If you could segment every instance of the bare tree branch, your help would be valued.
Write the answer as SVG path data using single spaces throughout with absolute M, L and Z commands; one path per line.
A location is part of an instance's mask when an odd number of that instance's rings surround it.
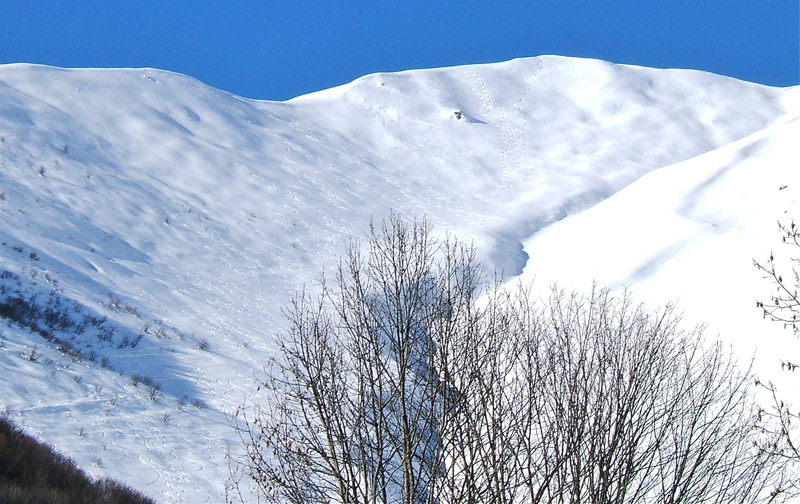
M 766 435 L 753 402 L 749 370 L 739 370 L 720 344 L 705 342 L 700 329 L 684 332 L 671 306 L 652 314 L 626 296 L 617 297 L 597 288 L 585 297 L 553 289 L 547 300 L 536 300 L 528 287 L 505 287 L 499 278 L 486 284 L 472 248 L 451 238 L 433 240 L 428 222 L 405 223 L 396 215 L 369 230 L 364 248 L 354 241 L 329 284 L 322 280 L 317 298 L 302 290 L 285 312 L 291 326 L 269 368 L 256 403 L 243 405 L 235 418 L 247 455 L 242 471 L 257 489 L 258 497 L 273 502 L 405 503 L 447 504 L 464 503 L 696 503 L 765 502 L 782 497 L 784 475 L 778 451 L 764 450 L 756 443 Z

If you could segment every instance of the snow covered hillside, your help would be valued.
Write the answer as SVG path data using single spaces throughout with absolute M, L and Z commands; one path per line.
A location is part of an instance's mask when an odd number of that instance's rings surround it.
M 427 215 L 440 231 L 474 242 L 484 265 L 537 281 L 585 288 L 593 279 L 614 287 L 630 285 L 640 299 L 658 304 L 677 297 L 691 321 L 708 322 L 713 332 L 730 332 L 736 351 L 749 358 L 753 341 L 788 345 L 791 335 L 760 319 L 754 299 L 770 289 L 750 264 L 778 245 L 776 219 L 797 214 L 800 123 L 800 88 L 770 88 L 698 71 L 652 69 L 549 56 L 485 65 L 370 75 L 343 86 L 281 102 L 247 100 L 207 86 L 189 77 L 152 69 L 71 70 L 29 65 L 0 65 L 0 299 L 15 300 L 17 324 L 0 323 L 0 406 L 19 424 L 71 456 L 86 470 L 120 479 L 162 502 L 221 502 L 228 470 L 225 452 L 239 447 L 227 417 L 252 388 L 284 322 L 280 311 L 295 290 L 335 263 L 351 236 L 363 233 L 371 216 L 380 219 L 393 209 L 410 218 Z

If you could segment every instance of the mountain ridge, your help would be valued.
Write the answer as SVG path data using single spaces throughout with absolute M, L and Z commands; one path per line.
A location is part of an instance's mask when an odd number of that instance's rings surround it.
M 96 357 L 76 361 L 34 333 L 14 325 L 4 326 L 0 367 L 15 379 L 0 379 L 8 413 L 86 467 L 121 480 L 162 500 L 215 503 L 224 490 L 226 448 L 236 451 L 235 437 L 224 417 L 243 400 L 283 328 L 280 311 L 296 288 L 315 282 L 322 269 L 332 267 L 352 236 L 360 236 L 371 217 L 379 219 L 393 210 L 411 218 L 428 215 L 439 234 L 450 232 L 476 245 L 483 264 L 512 276 L 552 267 L 541 259 L 537 240 L 633 186 L 644 175 L 712 153 L 796 114 L 797 89 L 771 88 L 697 71 L 659 70 L 559 57 L 538 57 L 500 63 L 369 75 L 334 89 L 279 102 L 244 99 L 179 74 L 150 69 L 73 70 L 23 65 L 0 66 L 0 268 L 19 279 L 1 284 L 25 299 L 41 300 L 51 291 L 98 317 L 106 317 L 115 334 L 108 340 L 74 337 L 73 346 Z M 143 377 L 159 385 L 155 400 Z

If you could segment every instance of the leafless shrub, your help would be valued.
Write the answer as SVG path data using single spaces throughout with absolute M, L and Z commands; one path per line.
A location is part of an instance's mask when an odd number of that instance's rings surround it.
M 651 314 L 625 296 L 618 299 L 599 289 L 584 297 L 554 290 L 548 300 L 537 303 L 525 288 L 505 289 L 494 281 L 479 299 L 484 281 L 471 248 L 455 240 L 433 241 L 427 222 L 407 224 L 394 215 L 380 227 L 370 226 L 366 253 L 354 242 L 330 283 L 322 280 L 319 296 L 302 290 L 285 312 L 291 325 L 251 404 L 240 407 L 234 420 L 247 455 L 230 479 L 236 487 L 246 478 L 258 496 L 272 502 L 423 503 L 510 503 L 514 502 L 627 503 L 744 503 L 780 499 L 784 474 L 774 455 L 753 445 L 758 433 L 748 371 L 739 370 L 720 344 L 705 343 L 699 330 L 683 332 L 671 307 Z
M 41 355 L 41 351 L 38 350 L 38 345 L 34 345 L 30 350 L 22 354 L 22 357 L 26 360 L 33 362 L 36 362 Z

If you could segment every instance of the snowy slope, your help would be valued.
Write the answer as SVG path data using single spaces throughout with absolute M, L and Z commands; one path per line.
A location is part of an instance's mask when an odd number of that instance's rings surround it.
M 225 451 L 238 445 L 226 417 L 251 388 L 284 323 L 279 311 L 296 287 L 312 281 L 342 253 L 350 235 L 363 233 L 370 216 L 383 217 L 393 208 L 410 217 L 428 215 L 441 233 L 448 228 L 461 238 L 474 241 L 485 264 L 513 274 L 535 275 L 540 286 L 553 279 L 582 286 L 593 276 L 612 285 L 632 284 L 661 303 L 665 292 L 687 297 L 682 308 L 702 301 L 690 285 L 706 282 L 699 274 L 674 279 L 688 261 L 695 272 L 718 248 L 747 239 L 757 247 L 773 235 L 762 220 L 773 221 L 794 202 L 791 163 L 797 159 L 797 89 L 775 89 L 696 71 L 660 70 L 557 57 L 540 57 L 487 65 L 369 75 L 344 86 L 280 102 L 245 100 L 186 77 L 152 69 L 70 70 L 28 65 L 0 66 L 0 271 L 5 294 L 43 303 L 55 298 L 74 321 L 96 320 L 80 335 L 67 328 L 55 335 L 92 358 L 75 361 L 29 330 L 0 325 L 0 405 L 19 422 L 96 473 L 120 478 L 164 502 L 220 502 L 227 470 Z M 734 248 L 726 260 L 749 275 L 751 250 Z M 646 213 L 671 231 L 664 234 L 624 215 L 642 216 Z M 767 200 L 756 218 L 746 208 Z M 154 395 L 141 376 L 161 386 Z
M 800 89 L 794 88 L 785 95 L 790 112 L 772 125 L 725 146 L 686 161 L 655 170 L 589 210 L 558 222 L 525 241 L 525 250 L 532 256 L 521 278 L 544 286 L 556 282 L 586 289 L 594 282 L 620 289 L 627 288 L 640 298 L 661 305 L 676 299 L 687 324 L 705 324 L 710 337 L 720 336 L 742 358 L 756 357 L 755 367 L 762 377 L 782 384 L 785 391 L 797 390 L 797 379 L 792 373 L 780 373 L 781 362 L 796 360 L 800 354 L 800 345 L 791 330 L 763 320 L 761 310 L 755 308 L 756 300 L 766 299 L 775 289 L 753 265 L 753 258 L 765 263 L 772 252 L 785 273 L 791 271 L 789 258 L 798 256 L 796 247 L 782 244 L 777 222 L 788 224 L 800 215 Z

